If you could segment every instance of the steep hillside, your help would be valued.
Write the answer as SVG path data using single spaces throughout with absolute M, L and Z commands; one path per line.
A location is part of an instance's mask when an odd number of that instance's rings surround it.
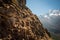
M 0 40 L 52 40 L 51 37 L 50 33 L 46 30 L 48 29 L 44 29 L 43 26 L 40 21 L 37 17 L 38 16 L 34 15 L 28 7 L 26 7 L 24 3 L 26 0 L 25 1 L 23 0 L 24 1 L 20 0 L 20 3 L 21 1 L 22 6 L 18 4 L 17 6 L 16 4 L 15 0 L 13 4 L 12 2 L 8 0 L 6 0 L 7 2 L 7 3 L 2 0 L 1 3 L 3 4 L 0 4 Z M 11 3 L 8 4 L 8 2 L 11 2 Z M 16 1 L 19 2 L 17 0 Z M 24 4 L 22 4 L 22 3 L 23 3 Z

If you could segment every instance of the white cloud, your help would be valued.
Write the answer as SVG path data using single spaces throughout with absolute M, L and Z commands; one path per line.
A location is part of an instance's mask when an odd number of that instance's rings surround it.
M 59 15 L 60 17 L 60 12 Z
M 60 16 L 60 10 L 49 10 L 49 16 Z
M 52 18 L 50 17 L 57 16 L 55 17 L 60 16 L 60 10 L 49 10 L 49 14 L 45 15 L 43 15 L 45 19 L 46 18 L 48 20 L 50 20 Z
M 43 16 L 46 18 L 49 16 L 45 15 Z
M 52 19 L 50 18 L 54 16 L 57 16 L 55 17 L 60 16 L 60 10 L 49 10 L 49 14 L 44 15 L 43 14 L 44 18 L 48 19 Z
M 50 19 L 51 18 L 47 15 L 44 15 L 44 18 Z
M 55 14 L 51 13 L 53 14 L 49 14 L 49 16 L 60 16 L 60 14 Z

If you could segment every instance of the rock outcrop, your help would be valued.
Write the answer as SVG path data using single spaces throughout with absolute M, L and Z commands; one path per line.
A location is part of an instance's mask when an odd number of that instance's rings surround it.
M 32 14 L 31 10 L 27 7 L 25 5 L 27 4 L 24 4 L 26 1 L 26 0 L 25 1 L 23 0 L 18 1 L 16 0 L 18 3 L 21 2 L 19 3 L 23 3 L 22 6 L 19 4 L 18 5 L 16 6 L 17 5 L 12 3 L 14 2 L 11 3 L 12 4 L 4 3 L 2 0 L 1 3 L 3 4 L 0 4 L 0 40 L 52 40 L 50 35 L 48 31 L 43 28 L 43 26 L 40 21 L 37 17 L 36 15 Z M 8 2 L 9 0 L 6 1 Z M 13 3 L 17 3 L 15 2 Z

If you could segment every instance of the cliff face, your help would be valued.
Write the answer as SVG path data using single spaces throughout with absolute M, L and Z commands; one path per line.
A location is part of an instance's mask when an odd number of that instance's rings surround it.
M 20 6 L 19 4 L 19 7 L 15 5 L 11 5 L 7 4 L 9 5 L 5 5 L 5 7 L 0 6 L 0 40 L 52 40 L 50 35 L 48 31 L 47 30 L 43 28 L 43 26 L 40 21 L 37 17 L 36 15 L 32 14 L 31 10 L 27 7 L 25 6 Z M 25 0 L 25 1 L 26 1 L 27 0 Z M 20 0 L 20 2 L 21 2 L 21 1 Z M 4 5 L 3 4 L 3 6 L 4 6 Z

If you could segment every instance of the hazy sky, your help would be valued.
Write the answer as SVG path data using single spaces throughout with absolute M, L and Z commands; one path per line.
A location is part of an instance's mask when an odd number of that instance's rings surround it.
M 48 11 L 53 9 L 56 10 L 60 10 L 60 0 L 27 0 L 27 5 L 31 10 L 33 13 L 39 15 L 43 14 L 48 13 Z

